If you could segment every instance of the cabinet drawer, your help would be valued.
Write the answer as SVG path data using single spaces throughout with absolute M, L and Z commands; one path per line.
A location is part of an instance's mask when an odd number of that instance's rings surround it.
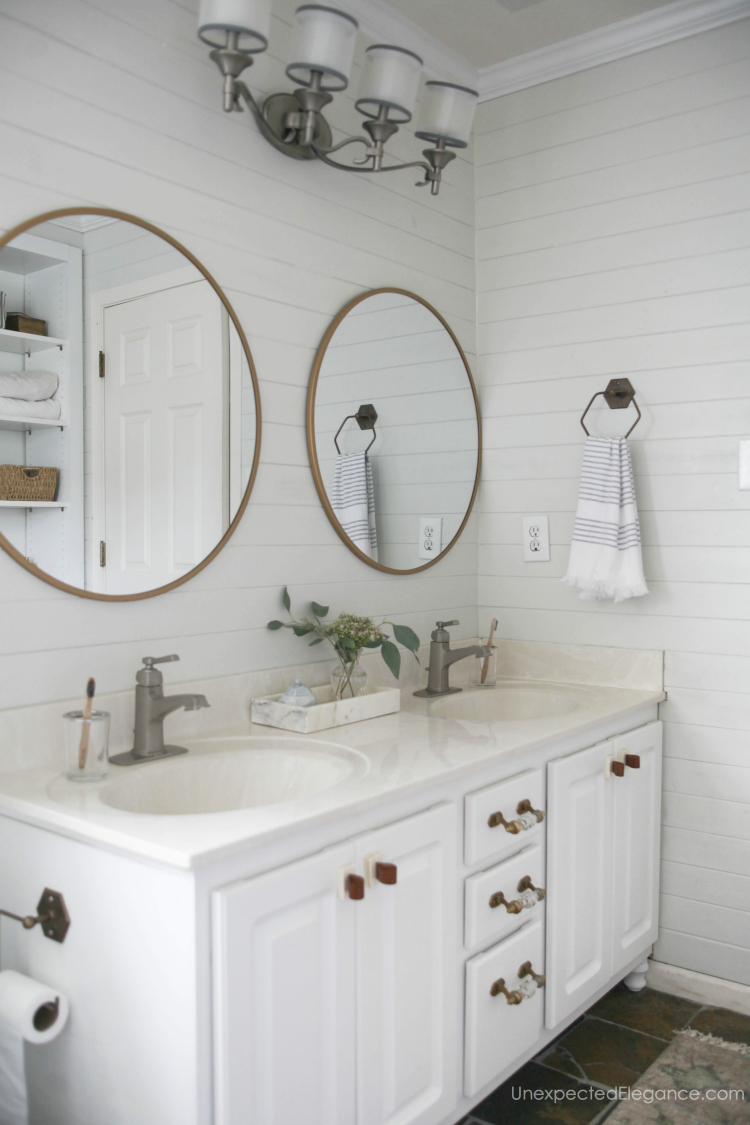
M 519 831 L 514 827 L 519 821 L 519 804 L 528 801 L 533 809 L 544 812 L 544 774 L 538 770 L 529 770 L 470 794 L 465 797 L 465 863 L 471 865 L 485 858 L 517 850 L 522 844 L 535 842 L 543 835 L 544 827 L 543 822 L 534 822 L 531 827 L 524 827 Z M 490 825 L 490 818 L 495 818 L 495 826 Z
M 512 857 L 487 870 L 467 878 L 465 886 L 465 946 L 470 948 L 494 937 L 498 937 L 541 915 L 544 908 L 541 901 L 518 912 L 508 910 L 505 903 L 496 901 L 500 892 L 510 905 L 521 902 L 521 893 L 524 889 L 522 880 L 529 879 L 534 888 L 544 888 L 544 873 L 543 850 L 539 845 L 530 845 Z
M 469 960 L 466 967 L 466 1007 L 465 1094 L 471 1097 L 503 1071 L 536 1042 L 542 1033 L 544 1020 L 543 987 L 537 987 L 533 995 L 523 998 L 520 1003 L 510 1004 L 502 991 L 492 994 L 492 985 L 501 980 L 510 994 L 532 978 L 519 978 L 519 969 L 529 960 L 535 974 L 543 973 L 543 955 L 542 922 L 536 920 L 523 927 L 499 944 Z

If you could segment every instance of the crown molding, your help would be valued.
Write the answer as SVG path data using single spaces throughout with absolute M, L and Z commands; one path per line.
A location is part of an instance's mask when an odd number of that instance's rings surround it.
M 382 0 L 346 0 L 345 9 L 358 20 L 362 32 L 377 42 L 394 43 L 412 50 L 423 59 L 425 70 L 430 77 L 453 81 L 478 90 L 479 70 L 464 57 L 443 44 L 396 11 Z
M 750 16 L 750 0 L 679 0 L 660 8 L 532 52 L 509 59 L 479 71 L 478 88 L 482 102 L 603 64 L 686 37 L 694 35 Z

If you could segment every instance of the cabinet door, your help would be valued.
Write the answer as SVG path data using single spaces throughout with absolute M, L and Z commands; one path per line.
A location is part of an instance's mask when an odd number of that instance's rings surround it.
M 608 981 L 612 973 L 611 926 L 612 900 L 612 789 L 614 782 L 623 780 L 605 777 L 605 762 L 612 749 L 611 744 L 607 742 L 552 762 L 548 766 L 547 878 L 546 1025 L 551 1029 Z
M 658 926 L 659 852 L 661 784 L 662 723 L 655 722 L 610 741 L 616 758 L 625 759 L 625 755 L 637 755 L 639 762 L 638 768 L 625 765 L 624 776 L 613 778 L 612 790 L 614 806 L 613 824 L 614 870 L 613 932 L 612 939 L 613 973 L 624 967 L 656 939 Z
M 355 1119 L 355 918 L 364 903 L 337 897 L 338 868 L 355 861 L 354 846 L 347 843 L 290 866 L 217 890 L 213 895 L 215 1089 L 217 1125 L 352 1125 Z
M 360 838 L 357 842 L 358 859 L 369 873 L 363 909 L 357 913 L 358 1015 L 358 1125 L 434 1125 L 448 1115 L 456 1103 L 457 1014 L 454 990 L 458 942 L 455 860 L 456 846 L 455 805 L 443 805 Z M 375 862 L 396 864 L 396 883 L 382 883 L 375 876 Z

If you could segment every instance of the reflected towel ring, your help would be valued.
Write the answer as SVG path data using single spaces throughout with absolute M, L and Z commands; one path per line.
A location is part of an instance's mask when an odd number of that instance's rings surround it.
M 338 429 L 334 438 L 334 443 L 339 454 L 341 454 L 337 439 L 345 425 L 346 421 L 352 418 L 356 419 L 361 430 L 373 430 L 373 438 L 366 448 L 365 452 L 367 452 L 375 442 L 377 436 L 375 428 L 375 424 L 378 416 L 373 404 L 365 404 L 360 406 L 356 414 L 350 415 L 345 418 Z
M 591 436 L 585 425 L 584 420 L 595 399 L 600 395 L 604 397 L 610 409 L 626 409 L 631 403 L 635 406 L 637 417 L 633 424 L 623 437 L 628 438 L 642 417 L 641 412 L 635 399 L 635 391 L 629 380 L 625 379 L 615 379 L 610 381 L 605 391 L 598 392 L 593 395 L 581 417 L 580 422 L 587 436 Z

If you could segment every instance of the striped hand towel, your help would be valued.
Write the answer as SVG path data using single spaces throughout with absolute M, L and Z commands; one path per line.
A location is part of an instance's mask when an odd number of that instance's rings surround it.
M 588 437 L 585 447 L 577 512 L 573 533 L 568 571 L 562 583 L 581 589 L 580 598 L 584 600 L 611 598 L 616 602 L 648 593 L 643 571 L 640 532 L 629 447 L 625 438 L 604 438 Z
M 336 517 L 344 532 L 359 550 L 374 560 L 378 561 L 378 552 L 372 468 L 367 452 L 341 454 L 336 458 L 334 481 L 331 497 L 331 503 Z

